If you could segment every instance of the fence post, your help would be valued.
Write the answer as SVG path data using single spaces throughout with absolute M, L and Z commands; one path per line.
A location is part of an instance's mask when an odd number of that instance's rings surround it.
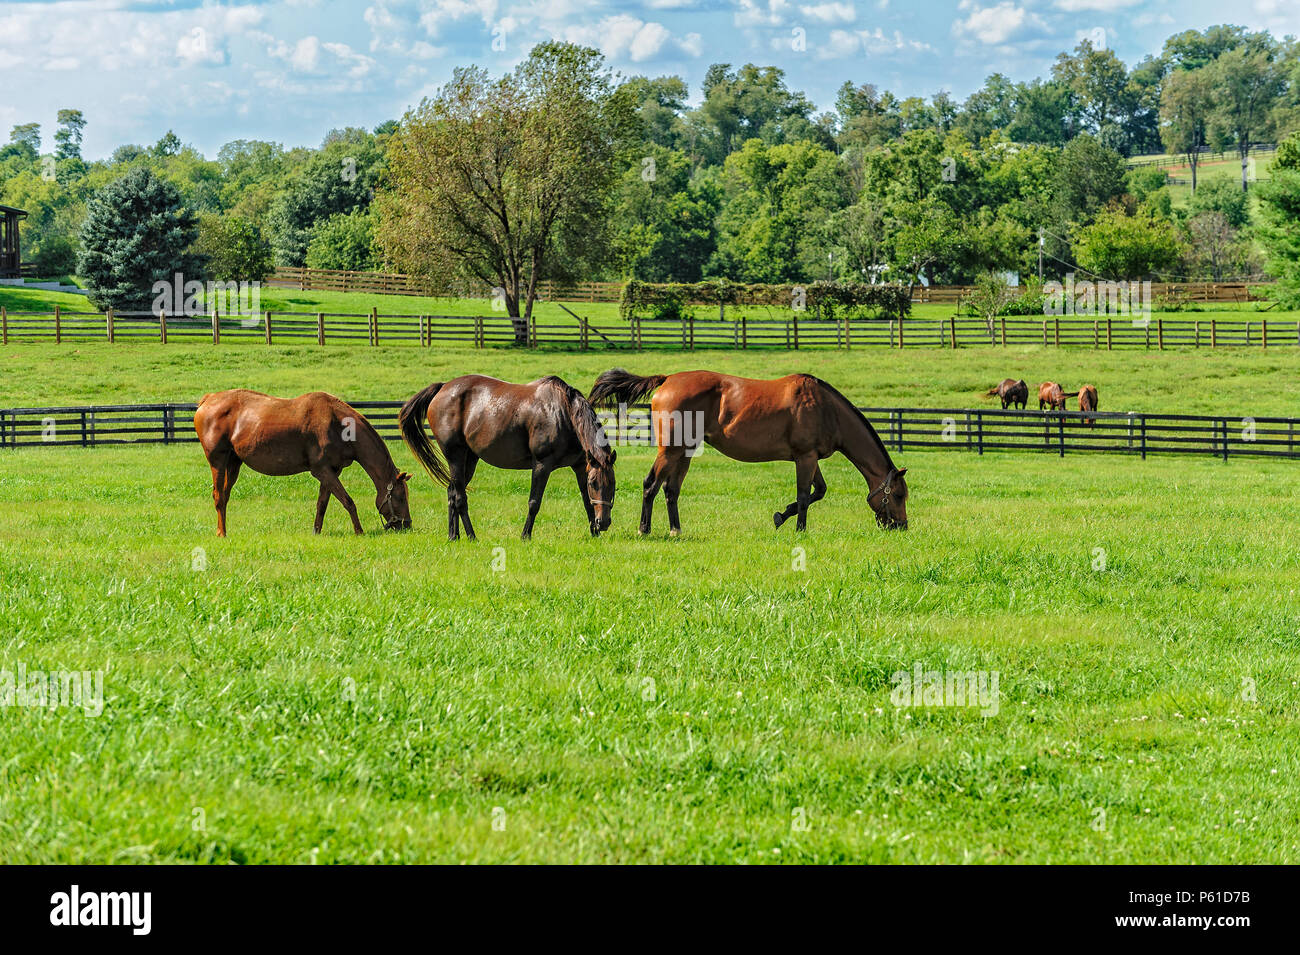
M 1211 339 L 1211 348 L 1217 348 L 1217 322 L 1215 319 L 1211 319 L 1210 323 Z
M 1157 326 L 1158 350 L 1163 350 L 1163 318 L 1157 318 Z
M 694 342 L 695 338 L 694 333 L 694 318 L 692 314 L 688 319 L 689 325 L 689 349 L 694 351 Z M 585 318 L 584 320 L 584 330 L 585 328 Z
M 379 327 L 377 311 L 377 306 L 372 306 L 370 319 L 372 332 L 372 339 L 371 344 L 375 346 L 379 345 Z
M 1144 461 L 1146 457 L 1147 447 L 1146 420 L 1145 415 L 1140 415 L 1140 437 L 1141 457 Z
M 1261 321 L 1261 344 L 1263 349 L 1267 349 L 1267 319 Z
M 849 314 L 846 309 L 844 321 L 844 345 L 846 350 L 851 349 L 851 337 L 850 339 L 851 326 Z M 1298 334 L 1298 342 L 1300 342 L 1300 334 Z M 1300 324 L 1298 324 L 1298 328 L 1300 328 Z
M 904 346 L 904 323 L 901 314 L 898 321 L 898 346 L 901 350 Z
M 1003 347 L 1006 347 L 1007 342 L 1006 329 L 1006 318 L 1004 316 L 1000 318 L 1001 334 L 1001 343 Z
M 110 344 L 114 342 L 114 320 L 113 309 L 109 308 L 106 313 L 106 330 L 107 340 Z
M 7 309 L 0 305 L 0 344 L 8 345 L 8 332 Z M 1300 344 L 1300 323 L 1297 324 L 1298 342 Z
M 742 349 L 747 349 L 747 315 L 742 312 L 741 321 L 741 345 Z M 640 325 L 638 319 L 638 349 L 640 346 Z
M 476 316 L 475 323 L 476 347 L 482 349 L 485 345 L 484 321 L 482 316 Z
M 798 312 L 792 312 L 792 322 L 793 344 L 793 349 L 798 351 L 799 347 L 798 330 L 799 332 L 798 319 Z
M 1250 343 L 1250 331 L 1251 323 L 1247 320 L 1245 327 L 1245 343 L 1248 347 Z
M 1108 351 L 1113 349 L 1112 340 L 1112 320 L 1108 317 L 1106 322 L 1107 336 L 1107 347 Z
M 318 345 L 323 346 L 325 343 L 325 329 L 324 312 L 317 312 L 317 331 Z
M 1228 432 L 1226 419 L 1222 419 L 1220 423 L 1221 427 L 1222 441 L 1222 458 L 1225 463 L 1228 459 Z
M 1054 343 L 1056 347 L 1060 347 L 1060 324 L 1059 317 L 1055 317 L 1053 320 L 1054 324 Z
M 273 342 L 272 321 L 272 316 L 271 311 L 267 310 L 264 317 L 265 321 L 264 331 L 265 339 L 265 343 L 270 346 Z
M 212 344 L 217 346 L 220 342 L 219 309 L 214 305 L 211 317 Z
M 61 344 L 61 307 L 56 305 L 54 314 L 55 324 L 55 338 L 56 344 Z
M 1064 430 L 1064 416 L 1058 416 L 1058 439 L 1059 457 L 1063 458 L 1065 453 Z
M 161 344 L 166 345 L 168 340 L 167 331 L 167 324 L 166 320 L 167 316 L 165 309 L 160 309 L 159 315 L 160 323 L 160 336 Z
M 1048 324 L 1045 318 L 1042 325 L 1042 338 L 1043 346 L 1046 347 L 1048 343 Z
M 1199 333 L 1200 325 L 1199 320 L 1194 320 L 1194 347 L 1199 348 Z
M 957 336 L 955 322 L 955 315 L 950 318 L 950 334 L 951 348 L 955 350 L 957 346 Z

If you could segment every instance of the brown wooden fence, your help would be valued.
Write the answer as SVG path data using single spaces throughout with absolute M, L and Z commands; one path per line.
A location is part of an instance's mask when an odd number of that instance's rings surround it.
M 403 295 L 489 299 L 490 288 L 470 283 L 436 289 L 417 277 L 400 274 L 309 269 L 305 268 L 281 268 L 271 276 L 267 284 L 306 291 L 321 290 Z M 1151 294 L 1158 299 L 1167 298 L 1206 303 L 1248 302 L 1262 300 L 1256 293 L 1257 284 L 1204 282 L 1200 283 L 1152 283 Z M 538 296 L 542 301 L 597 303 L 616 303 L 620 301 L 624 282 L 583 282 L 565 285 L 547 281 L 539 283 Z M 918 286 L 913 289 L 912 300 L 916 303 L 960 304 L 974 288 L 969 286 Z
M 982 319 L 957 316 L 933 319 L 819 321 L 810 317 L 707 319 L 609 321 L 601 325 L 576 315 L 570 320 L 535 319 L 518 329 L 508 316 L 382 315 L 375 308 L 368 314 L 272 312 L 240 317 L 183 317 L 137 313 L 49 312 L 8 311 L 0 307 L 0 344 L 43 342 L 200 342 L 223 343 L 383 345 L 492 347 L 517 345 L 575 350 L 626 349 L 774 349 L 883 347 L 1076 346 L 1098 349 L 1192 347 L 1275 347 L 1300 345 L 1300 323 L 1295 316 L 1201 319 L 1195 313 L 1153 317 L 1149 322 L 1114 317 L 1010 317 L 997 320 L 991 330 Z

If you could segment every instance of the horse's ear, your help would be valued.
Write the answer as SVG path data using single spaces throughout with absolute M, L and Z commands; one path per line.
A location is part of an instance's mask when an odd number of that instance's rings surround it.
M 903 467 L 905 468 L 898 469 L 895 476 L 901 477 L 905 475 L 907 471 L 907 467 Z
M 615 448 L 609 448 L 609 464 L 612 466 L 616 461 L 617 454 Z
M 402 471 L 397 477 L 398 481 L 406 482 L 410 480 L 412 476 L 410 473 Z

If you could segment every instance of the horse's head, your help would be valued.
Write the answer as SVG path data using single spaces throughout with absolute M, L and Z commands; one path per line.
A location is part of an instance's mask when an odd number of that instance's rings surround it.
M 377 495 L 376 502 L 377 509 L 385 521 L 384 530 L 410 530 L 411 524 L 407 483 L 412 475 L 400 471 Z
M 591 524 L 591 531 L 594 536 L 609 528 L 612 518 L 612 507 L 615 491 L 615 482 L 614 467 L 616 452 L 609 448 L 608 453 L 599 460 L 588 454 L 586 461 L 586 483 L 588 496 L 594 509 L 594 518 Z
M 868 495 L 868 502 L 875 513 L 878 525 L 886 529 L 906 530 L 908 526 L 906 511 L 906 505 L 908 490 L 904 476 L 908 468 L 890 470 L 880 485 Z

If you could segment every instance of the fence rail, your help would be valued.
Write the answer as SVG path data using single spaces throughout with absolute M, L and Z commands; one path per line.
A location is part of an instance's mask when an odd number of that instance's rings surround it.
M 532 318 L 527 324 L 504 316 L 381 315 L 376 308 L 368 314 L 273 312 L 241 317 L 126 314 L 63 311 L 41 312 L 0 310 L 0 345 L 37 342 L 196 342 L 213 343 L 410 345 L 420 347 L 448 344 L 480 348 L 517 345 L 571 349 L 773 349 L 883 347 L 948 347 L 1038 345 L 1091 347 L 1096 349 L 1190 347 L 1259 347 L 1300 345 L 1300 319 L 1268 317 L 1265 311 L 1247 319 L 1199 319 L 1196 314 L 1168 313 L 1145 322 L 1124 317 L 1005 317 L 989 325 L 982 319 L 963 316 L 932 319 L 845 319 L 830 321 L 794 314 L 788 318 L 758 318 L 742 313 L 733 318 L 610 321 L 602 326 L 576 315 L 570 320 Z
M 487 299 L 492 295 L 489 287 L 467 282 L 436 288 L 418 277 L 402 274 L 297 268 L 279 268 L 266 282 L 270 285 L 308 291 L 340 291 L 395 295 Z M 1252 293 L 1253 285 L 1237 282 L 1200 282 L 1196 283 L 1152 283 L 1152 294 L 1158 297 L 1174 297 L 1201 302 L 1242 302 L 1259 300 Z M 595 303 L 616 303 L 621 301 L 624 282 L 580 282 L 567 284 L 544 281 L 538 285 L 538 298 L 543 301 Z M 916 303 L 960 303 L 968 297 L 974 286 L 917 286 L 912 290 L 912 301 Z
M 1130 412 L 1050 412 L 980 409 L 863 408 L 885 443 L 893 450 L 938 449 L 974 452 L 1023 451 L 1064 455 L 1068 452 L 1110 452 L 1145 457 L 1155 454 L 1192 454 L 1227 459 L 1238 456 L 1300 458 L 1296 431 L 1300 420 L 1292 418 L 1184 415 Z M 133 444 L 181 444 L 198 442 L 192 425 L 196 405 L 190 402 L 126 405 L 45 407 L 0 409 L 0 447 L 99 446 Z M 612 441 L 624 444 L 650 444 L 653 433 L 647 406 L 638 406 L 619 412 L 600 413 Z M 364 414 L 386 440 L 400 441 L 396 417 L 401 401 L 358 401 L 351 405 Z

